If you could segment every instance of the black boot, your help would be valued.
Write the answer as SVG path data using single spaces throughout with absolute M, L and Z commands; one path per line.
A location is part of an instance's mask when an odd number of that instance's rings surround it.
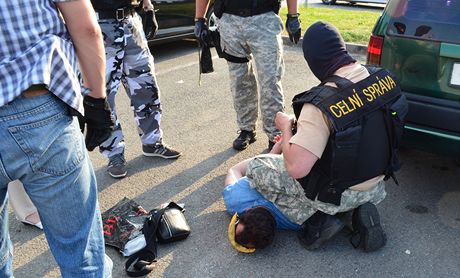
M 250 144 L 256 141 L 256 135 L 255 131 L 251 131 L 241 130 L 239 136 L 234 140 L 233 144 L 233 148 L 237 150 L 243 150 L 247 148 L 249 144 Z
M 350 240 L 351 244 L 356 248 L 362 248 L 365 252 L 369 252 L 377 250 L 384 246 L 386 243 L 386 236 L 380 224 L 380 217 L 376 207 L 371 203 L 368 202 L 360 206 L 353 211 L 352 223 L 353 227 L 353 232 L 352 236 Z
M 313 250 L 317 249 L 325 242 L 330 239 L 339 232 L 343 229 L 344 225 L 336 216 L 326 214 L 322 212 L 317 211 L 314 215 L 304 222 L 301 229 L 298 233 L 298 237 L 302 246 L 308 250 Z

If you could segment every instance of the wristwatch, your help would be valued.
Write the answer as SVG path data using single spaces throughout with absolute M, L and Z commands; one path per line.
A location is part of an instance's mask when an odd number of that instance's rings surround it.
M 293 14 L 287 14 L 287 18 L 298 18 L 300 15 L 300 13 L 297 13 Z

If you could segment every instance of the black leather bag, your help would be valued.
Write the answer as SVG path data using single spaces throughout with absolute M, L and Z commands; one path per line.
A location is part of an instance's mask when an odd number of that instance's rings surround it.
M 171 201 L 167 206 L 159 209 L 154 209 L 150 211 L 151 217 L 144 222 L 143 231 L 146 241 L 146 246 L 129 257 L 125 264 L 125 269 L 128 276 L 133 277 L 138 277 L 143 276 L 149 273 L 153 270 L 157 255 L 157 241 L 164 243 L 176 241 L 184 239 L 190 234 L 190 228 L 186 221 L 184 214 L 183 215 L 184 209 L 175 203 Z
M 163 243 L 167 243 L 182 240 L 188 237 L 191 231 L 189 226 L 185 218 L 184 213 L 184 209 L 175 203 L 174 202 L 170 202 L 167 207 L 165 207 L 158 226 L 157 233 L 158 242 Z M 157 212 L 153 211 L 152 215 Z

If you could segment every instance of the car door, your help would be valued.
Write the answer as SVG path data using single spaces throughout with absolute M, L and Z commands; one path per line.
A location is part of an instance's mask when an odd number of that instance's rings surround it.
M 179 36 L 186 34 L 193 34 L 194 25 L 195 0 L 155 0 L 154 5 L 156 12 L 156 17 L 158 22 L 159 28 L 157 35 L 154 39 L 162 39 L 160 38 Z

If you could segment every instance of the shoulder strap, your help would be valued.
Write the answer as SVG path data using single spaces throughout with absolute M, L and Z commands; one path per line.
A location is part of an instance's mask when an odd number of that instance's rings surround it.
M 302 108 L 305 103 L 310 103 L 316 106 L 321 102 L 323 98 L 328 98 L 328 97 L 337 93 L 337 89 L 333 87 L 321 85 L 316 86 L 305 92 L 298 94 L 294 97 L 292 101 L 292 105 L 296 118 L 298 119 Z
M 339 89 L 345 88 L 349 86 L 352 86 L 354 83 L 347 79 L 336 75 L 332 75 L 322 82 L 322 84 L 329 83 L 327 82 L 332 82 L 336 84 Z
M 129 257 L 125 265 L 125 269 L 128 276 L 133 277 L 138 277 L 143 276 L 149 273 L 153 270 L 153 263 L 156 262 L 157 252 L 157 241 L 156 234 L 160 220 L 164 212 L 169 205 L 161 209 L 155 209 L 151 211 L 151 217 L 144 222 L 143 231 L 147 243 L 144 248 L 133 254 Z

